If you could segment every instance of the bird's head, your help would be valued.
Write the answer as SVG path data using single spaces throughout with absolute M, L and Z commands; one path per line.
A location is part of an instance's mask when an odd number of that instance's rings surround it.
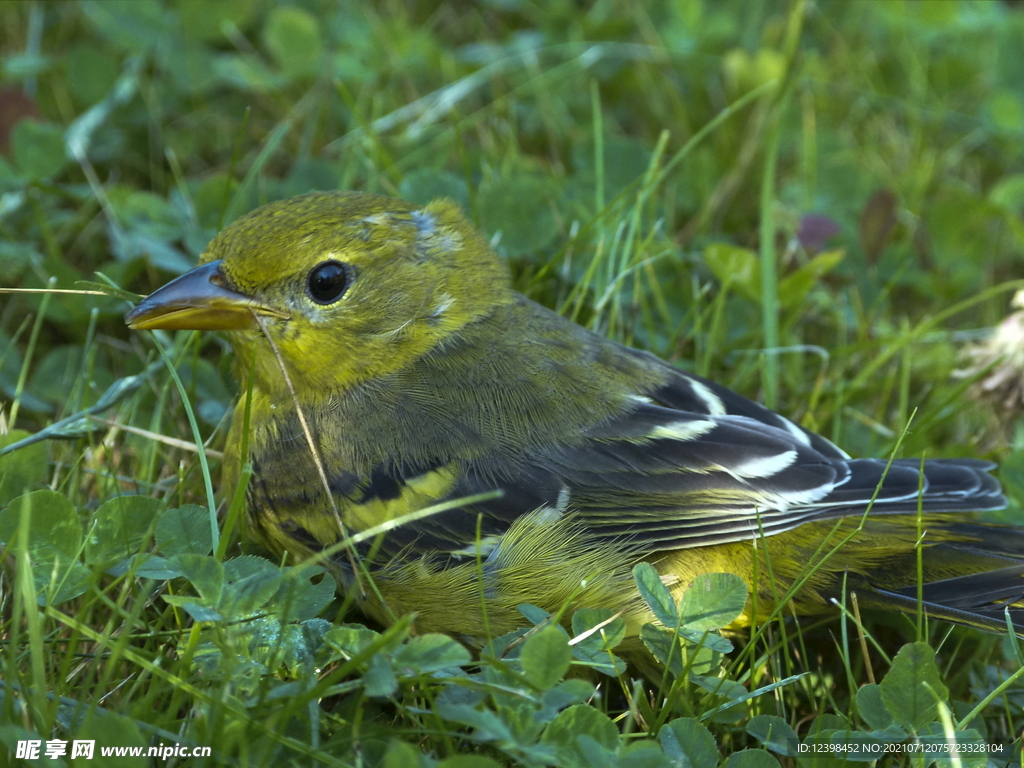
M 225 330 L 246 365 L 250 351 L 255 354 L 259 381 L 275 390 L 282 381 L 273 347 L 258 338 L 265 328 L 292 375 L 318 391 L 332 392 L 397 370 L 511 297 L 507 269 L 452 201 L 440 200 L 425 206 L 365 193 L 317 192 L 263 206 L 230 225 L 209 244 L 198 267 L 149 295 L 125 317 L 133 329 Z

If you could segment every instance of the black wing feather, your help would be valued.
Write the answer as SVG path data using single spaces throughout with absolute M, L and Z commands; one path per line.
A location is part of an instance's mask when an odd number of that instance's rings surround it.
M 458 459 L 452 468 L 459 481 L 445 498 L 455 499 L 498 490 L 501 498 L 425 518 L 389 533 L 386 550 L 414 554 L 460 551 L 473 544 L 477 535 L 502 535 L 519 516 L 544 508 L 571 513 L 598 538 L 629 540 L 632 549 L 650 552 L 749 540 L 761 531 L 771 536 L 811 521 L 863 514 L 870 507 L 872 514 L 931 513 L 997 509 L 1005 505 L 998 482 L 989 474 L 992 464 L 971 460 L 932 460 L 925 463 L 922 478 L 920 462 L 912 460 L 851 459 L 836 446 L 779 415 L 715 383 L 677 369 L 649 354 L 614 345 L 616 353 L 658 368 L 663 383 L 634 393 L 627 409 L 559 442 L 520 446 L 515 453 L 504 443 L 470 459 Z M 404 482 L 443 463 L 418 462 L 415 466 L 391 465 L 374 469 L 359 486 L 359 498 L 395 496 Z

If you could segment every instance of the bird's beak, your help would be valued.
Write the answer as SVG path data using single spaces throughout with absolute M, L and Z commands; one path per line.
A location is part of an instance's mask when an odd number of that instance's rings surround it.
M 144 299 L 124 317 L 129 328 L 137 330 L 163 329 L 168 330 L 255 330 L 258 326 L 255 314 L 283 317 L 281 313 L 257 302 L 250 297 L 226 287 L 227 281 L 221 269 L 222 261 L 218 260 L 204 264 L 173 280 Z

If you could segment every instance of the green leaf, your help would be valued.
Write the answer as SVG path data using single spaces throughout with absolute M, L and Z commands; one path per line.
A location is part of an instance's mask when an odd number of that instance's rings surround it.
M 40 606 L 45 605 L 56 605 L 75 598 L 85 593 L 95 580 L 95 572 L 74 560 L 62 568 L 47 570 L 40 568 L 34 569 L 33 578 L 37 591 L 37 602 Z
M 832 731 L 852 731 L 850 725 L 845 718 L 839 715 L 830 713 L 824 713 L 814 718 L 808 732 L 809 734 L 813 734 L 831 730 Z
M 621 191 L 644 175 L 650 166 L 652 154 L 649 146 L 637 139 L 608 135 L 603 138 L 603 166 L 602 171 L 605 201 L 609 201 L 616 197 Z M 598 159 L 593 140 L 584 142 L 573 142 L 572 148 L 574 172 L 573 178 L 584 192 L 586 198 L 593 199 L 596 186 L 598 181 L 596 163 Z
M 109 40 L 117 45 L 135 52 L 142 52 L 157 44 L 160 40 L 167 41 L 169 20 L 164 10 L 158 0 L 136 0 L 126 3 L 115 0 L 87 0 L 80 4 L 85 17 Z
M 945 745 L 931 754 L 935 756 L 933 765 L 937 768 L 984 768 L 989 765 L 988 754 L 981 746 L 986 742 L 977 730 L 956 730 L 948 735 L 940 722 L 930 724 L 920 738 L 921 742 L 926 745 Z M 963 747 L 954 759 L 953 749 L 946 750 L 945 746 L 951 742 L 958 747 Z M 1003 749 L 1003 757 L 1009 759 L 1012 748 Z
M 531 630 L 525 627 L 521 627 L 491 640 L 483 648 L 481 655 L 504 660 L 518 659 L 522 644 L 522 640 Z
M 602 649 L 606 648 L 613 649 L 625 639 L 626 627 L 625 620 L 619 615 L 577 645 L 581 645 L 595 639 Z M 574 613 L 571 622 L 573 634 L 577 637 L 612 618 L 616 613 L 609 609 L 580 609 Z
M 441 706 L 456 705 L 461 705 L 476 706 L 482 703 L 488 699 L 488 694 L 484 690 L 472 689 L 459 685 L 453 684 L 449 684 L 442 689 L 435 700 L 435 705 Z
M 340 172 L 339 168 L 327 161 L 321 160 L 301 160 L 296 162 L 285 179 L 281 181 L 280 194 L 290 196 L 306 193 L 313 190 L 334 190 L 338 188 Z
M 656 624 L 646 624 L 641 627 L 641 641 L 662 665 L 668 665 L 671 672 L 678 676 L 687 668 L 692 675 L 700 675 L 714 672 L 720 665 L 722 652 L 732 651 L 732 647 L 728 640 L 715 634 L 699 635 L 694 638 L 689 637 L 685 630 L 673 631 Z
M 17 497 L 5 508 L 0 511 L 0 542 L 10 548 L 18 533 L 22 514 L 29 515 L 29 541 L 20 543 L 26 545 L 36 567 L 43 567 L 58 561 L 65 566 L 77 558 L 82 541 L 82 526 L 75 507 L 64 495 L 48 490 L 39 490 Z
M 435 711 L 447 720 L 473 727 L 475 731 L 472 738 L 477 741 L 491 741 L 516 742 L 515 737 L 504 722 L 494 713 L 488 710 L 478 710 L 468 704 L 455 704 L 444 701 L 438 701 L 435 706 Z
M 623 746 L 620 750 L 615 763 L 615 768 L 672 768 L 672 763 L 655 742 L 648 740 L 638 740 Z
M 244 555 L 239 557 L 227 560 L 223 563 L 226 582 L 230 584 L 236 584 L 255 576 L 260 576 L 268 573 L 277 576 L 281 576 L 281 569 L 274 563 L 265 558 L 253 555 Z
M 765 750 L 753 749 L 743 749 L 728 756 L 722 765 L 722 768 L 780 768 L 780 764 L 777 759 Z
M 761 284 L 759 256 L 752 250 L 725 243 L 715 243 L 707 246 L 703 254 L 703 260 L 724 289 L 728 287 L 736 287 L 744 297 L 757 304 L 761 301 L 760 282 Z
M 175 246 L 166 240 L 141 229 L 125 230 L 119 226 L 110 230 L 112 249 L 116 258 L 121 261 L 132 261 L 140 257 L 146 257 L 155 266 L 173 273 L 184 273 L 193 266 L 191 258 L 187 257 Z
M 171 565 L 170 561 L 164 558 L 146 553 L 141 553 L 113 572 L 113 575 L 118 575 L 129 570 L 132 564 L 137 560 L 139 563 L 134 572 L 137 578 L 144 578 L 163 581 L 184 576 L 178 567 Z
M 617 676 L 625 672 L 626 663 L 611 654 L 611 650 L 620 644 L 625 638 L 626 624 L 620 615 L 600 629 L 572 645 L 572 653 L 575 658 L 586 663 L 594 669 L 610 676 Z M 575 612 L 572 618 L 572 628 L 575 639 L 597 626 L 610 619 L 616 614 L 609 609 L 582 609 Z
M 380 768 L 409 768 L 422 765 L 423 754 L 411 744 L 392 738 L 388 743 Z
M 281 569 L 273 563 L 261 557 L 253 556 L 243 556 L 223 562 L 224 586 L 223 594 L 216 606 L 221 613 L 230 618 L 239 618 L 251 615 L 266 605 L 277 592 L 280 586 L 282 575 Z
M 393 656 L 394 664 L 401 668 L 402 674 L 427 674 L 447 668 L 465 666 L 472 661 L 471 654 L 459 643 L 446 635 L 438 634 L 425 634 L 410 638 Z
M 219 228 L 227 204 L 237 190 L 239 185 L 237 180 L 223 173 L 215 173 L 208 176 L 193 189 L 192 202 L 199 225 L 204 228 L 215 229 Z
M 488 757 L 481 755 L 455 755 L 440 762 L 436 768 L 502 768 L 501 764 Z M 394 768 L 404 768 L 410 763 L 406 763 L 401 765 L 395 764 Z M 386 768 L 391 768 L 391 766 L 386 766 Z
M 758 49 L 756 53 L 751 53 L 742 48 L 736 48 L 729 51 L 724 55 L 723 66 L 732 91 L 736 93 L 743 93 L 773 80 L 779 81 L 785 70 L 785 56 L 779 51 L 767 47 Z
M 384 653 L 377 653 L 371 659 L 366 672 L 362 678 L 365 691 L 370 696 L 380 697 L 389 696 L 396 692 L 398 688 L 398 683 L 391 665 Z
M 192 584 L 206 605 L 213 607 L 219 603 L 224 591 L 225 576 L 223 564 L 213 557 L 194 554 L 180 554 L 170 559 L 172 566 L 177 565 L 185 576 Z
M 34 489 L 45 482 L 49 472 L 46 447 L 43 443 L 39 442 L 0 457 L 0 506 L 5 505 L 13 499 Z M 12 429 L 6 434 L 0 436 L 0 449 L 29 437 L 30 433 L 20 429 Z
M 119 186 L 112 189 L 109 195 L 112 210 L 122 226 L 131 229 L 140 229 L 152 236 L 161 240 L 176 240 L 182 236 L 181 222 L 172 204 L 162 197 L 151 192 L 135 190 L 125 186 Z
M 700 632 L 725 627 L 738 618 L 745 608 L 747 596 L 747 587 L 743 579 L 736 574 L 726 573 L 709 573 L 698 576 L 685 591 L 682 597 L 680 610 L 682 617 L 682 623 L 687 629 Z
M 745 716 L 747 708 L 745 702 L 756 696 L 752 693 L 748 693 L 747 689 L 739 682 L 725 678 L 696 674 L 691 672 L 689 679 L 719 700 L 721 708 L 711 717 L 711 722 L 730 723 L 734 722 Z M 783 685 L 780 680 L 775 685 Z M 760 691 L 772 686 L 764 686 Z
M 549 721 L 556 716 L 558 712 L 573 704 L 585 703 L 595 694 L 595 688 L 590 682 L 576 678 L 571 678 L 561 682 L 554 687 L 544 692 L 541 697 L 542 709 L 534 715 L 534 721 L 540 723 Z
M 68 50 L 65 61 L 64 81 L 79 107 L 88 107 L 100 101 L 116 81 L 119 71 L 116 52 L 111 50 L 109 46 L 104 47 L 89 41 L 83 41 L 74 45 Z
M 616 655 L 603 650 L 592 652 L 582 649 L 578 645 L 573 647 L 573 657 L 591 669 L 611 677 L 617 677 L 625 673 L 627 669 L 627 663 Z
M 264 40 L 274 59 L 285 74 L 292 76 L 301 76 L 315 73 L 322 57 L 323 47 L 318 20 L 314 16 L 295 6 L 276 6 L 269 16 L 264 29 Z
M 265 633 L 267 653 L 265 664 L 272 669 L 283 667 L 290 675 L 307 679 L 317 664 L 317 658 L 327 659 L 327 649 L 323 637 L 334 625 L 323 619 L 311 619 L 298 623 L 282 624 L 278 616 L 266 616 L 255 621 L 263 622 L 272 627 Z
M 565 632 L 560 626 L 550 625 L 538 631 L 526 640 L 521 651 L 520 658 L 524 674 L 531 684 L 543 690 L 549 689 L 561 681 L 571 664 L 572 652 L 568 644 L 568 638 Z
M 524 603 L 516 606 L 516 608 L 529 622 L 535 626 L 542 624 L 549 619 L 550 615 L 548 612 L 534 605 Z
M 780 302 L 783 308 L 788 310 L 801 307 L 808 292 L 823 276 L 837 267 L 845 255 L 845 251 L 840 249 L 820 253 L 781 280 L 779 284 L 778 293 Z
M 718 765 L 719 759 L 719 752 L 714 738 L 706 727 L 698 719 L 686 717 L 673 720 L 666 724 L 658 733 L 658 740 L 666 754 L 678 768 L 699 768 Z
M 258 92 L 266 92 L 275 90 L 287 84 L 289 77 L 273 70 L 261 59 L 250 55 L 240 54 L 222 54 L 214 59 L 213 72 L 220 81 L 233 88 Z M 208 219 L 200 218 L 201 223 L 208 224 Z
M 934 652 L 927 643 L 917 642 L 904 645 L 893 660 L 892 666 L 879 685 L 880 695 L 886 709 L 899 724 L 913 732 L 921 730 L 937 717 L 939 700 L 946 701 L 949 692 L 943 682 L 935 660 Z
M 182 28 L 185 36 L 194 40 L 215 41 L 224 38 L 224 29 L 236 27 L 242 30 L 250 23 L 258 8 L 259 0 L 178 0 L 177 8 L 181 18 Z
M 206 555 L 212 551 L 213 544 L 208 511 L 205 507 L 189 504 L 181 507 L 167 510 L 160 516 L 155 531 L 155 541 L 162 554 L 169 557 L 174 555 L 187 554 Z
M 323 568 L 311 568 L 307 566 L 297 566 L 286 570 L 278 591 L 274 597 L 273 602 L 283 621 L 312 619 L 320 614 L 335 597 L 337 590 L 337 583 L 333 576 L 324 572 Z M 320 577 L 318 581 L 312 580 Z
M 177 369 L 182 381 L 190 391 L 194 390 L 198 398 L 208 400 L 215 400 L 225 404 L 231 402 L 232 396 L 229 388 L 221 374 L 210 361 L 201 358 L 195 361 L 184 361 Z
M 504 255 L 512 257 L 536 253 L 552 242 L 557 234 L 557 227 L 552 213 L 550 200 L 554 190 L 546 179 L 527 175 L 511 175 L 498 178 L 486 183 L 480 190 L 477 201 L 481 222 L 490 236 L 500 236 L 497 248 Z
M 81 740 L 91 740 L 95 742 L 93 754 L 95 758 L 101 754 L 101 750 L 106 747 L 122 748 L 138 748 L 144 752 L 150 743 L 148 738 L 143 738 L 134 720 L 96 707 L 86 707 L 82 709 L 83 719 L 76 726 L 73 738 Z M 96 762 L 102 762 L 105 768 L 137 768 L 140 762 L 139 757 L 101 757 Z M 74 760 L 75 765 L 88 765 L 90 760 Z
M 12 133 L 11 142 L 12 157 L 17 168 L 25 175 L 34 179 L 48 179 L 58 174 L 68 162 L 63 130 L 58 126 L 29 119 L 24 119 L 17 123 Z
M 576 737 L 576 749 L 582 758 L 582 764 L 590 768 L 618 768 L 622 765 L 609 750 L 589 735 L 582 734 Z
M 1009 89 L 999 89 L 992 94 L 989 100 L 989 109 L 994 123 L 1000 128 L 1018 134 L 1024 126 L 1024 105 L 1016 93 Z
M 228 618 L 216 610 L 206 605 L 197 603 L 191 598 L 185 598 L 178 596 L 165 595 L 164 600 L 170 604 L 179 606 L 187 612 L 191 618 L 197 622 L 218 622 Z
M 661 626 L 648 623 L 641 627 L 640 637 L 643 643 L 659 663 L 667 667 L 674 675 L 679 676 L 683 670 L 683 650 L 679 636 L 673 631 Z
M 799 743 L 798 736 L 791 726 L 782 718 L 771 715 L 757 715 L 749 721 L 746 727 L 747 733 L 753 736 L 765 747 L 779 754 L 792 757 L 798 754 L 794 746 Z
M 884 730 L 895 724 L 892 716 L 885 707 L 878 684 L 865 684 L 858 689 L 856 697 L 857 712 L 866 724 L 874 730 Z
M 34 264 L 42 262 L 43 258 L 33 243 L 12 241 L 0 241 L 0 283 L 17 284 L 18 279 Z M 2 168 L 3 162 L 0 158 L 0 195 L 4 192 L 2 182 Z M 8 363 L 14 362 L 8 358 L 4 361 Z
M 380 633 L 360 625 L 341 625 L 333 628 L 323 637 L 326 643 L 340 651 L 344 658 L 349 658 L 358 654 L 381 637 Z
M 675 602 L 669 590 L 662 581 L 659 573 L 650 563 L 639 563 L 634 567 L 632 572 L 640 594 L 644 601 L 652 611 L 654 615 L 665 627 L 672 628 L 679 626 L 680 622 Z
M 60 403 L 66 402 L 71 392 L 82 374 L 82 360 L 84 352 L 82 346 L 69 344 L 52 347 L 35 366 L 27 386 L 33 393 L 51 402 Z M 94 367 L 89 384 L 92 390 L 112 384 L 112 377 L 107 371 Z
M 380 768 L 416 768 L 420 766 L 424 768 L 435 765 L 432 761 L 428 763 L 425 756 L 411 744 L 404 741 L 400 741 L 396 738 L 390 738 L 387 743 L 387 750 L 384 754 L 384 759 L 378 764 Z
M 547 725 L 540 741 L 555 748 L 559 766 L 589 768 L 591 761 L 587 760 L 577 742 L 578 736 L 587 736 L 591 738 L 611 756 L 618 746 L 619 736 L 618 729 L 608 716 L 591 706 L 582 704 L 572 706 L 566 709 Z
M 152 531 L 157 517 L 164 506 L 160 500 L 136 495 L 115 497 L 102 504 L 92 515 L 88 529 L 85 550 L 86 562 L 105 568 L 111 564 L 128 558 L 137 553 Z
M 701 646 L 706 649 L 722 654 L 731 652 L 733 649 L 732 643 L 726 638 L 712 631 L 705 630 L 701 631 L 692 630 L 683 626 L 678 631 L 679 636 L 694 646 Z
M 424 205 L 441 198 L 448 198 L 454 200 L 466 212 L 469 207 L 469 198 L 466 180 L 452 173 L 431 168 L 420 168 L 409 173 L 404 176 L 399 188 L 399 196 L 404 199 L 415 204 Z
M 1013 215 L 1019 215 L 1024 212 L 1024 173 L 1004 175 L 988 193 L 988 201 L 1003 208 Z

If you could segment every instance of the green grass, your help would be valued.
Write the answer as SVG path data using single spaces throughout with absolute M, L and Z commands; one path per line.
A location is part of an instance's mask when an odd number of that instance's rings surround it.
M 0 3 L 0 286 L 149 292 L 193 263 L 217 229 L 262 203 L 315 189 L 359 189 L 423 201 L 454 197 L 509 261 L 519 289 L 577 321 L 760 399 L 861 456 L 983 456 L 999 461 L 1012 506 L 994 519 L 1020 523 L 1024 483 L 1024 430 L 1015 409 L 970 398 L 962 347 L 1005 316 L 1024 258 L 1024 88 L 1018 49 L 1024 25 L 1019 5 L 995 2 L 742 2 L 452 3 L 231 0 Z M 408 617 L 377 631 L 341 624 L 346 603 L 320 568 L 281 568 L 255 556 L 240 539 L 242 496 L 216 485 L 228 416 L 236 393 L 227 346 L 213 334 L 130 334 L 120 320 L 128 304 L 115 294 L 17 293 L 0 300 L 0 446 L 37 435 L 39 441 L 0 457 L 0 539 L 7 545 L 0 590 L 0 755 L 23 739 L 96 739 L 98 745 L 209 745 L 212 758 L 177 760 L 186 765 L 684 765 L 683 751 L 698 765 L 812 765 L 789 748 L 847 730 L 940 733 L 971 728 L 990 741 L 1011 742 L 1021 730 L 1024 654 L 1013 638 L 862 612 L 849 600 L 829 619 L 796 621 L 783 615 L 741 636 L 648 634 L 666 664 L 645 682 L 617 662 L 615 621 L 597 611 L 568 616 L 574 636 L 609 621 L 570 650 L 565 632 L 527 609 L 522 637 L 497 639 L 477 666 L 457 642 L 438 636 L 411 637 Z M 651 583 L 646 589 L 665 626 L 686 625 L 694 606 L 668 604 Z M 835 234 L 811 243 L 809 213 Z

